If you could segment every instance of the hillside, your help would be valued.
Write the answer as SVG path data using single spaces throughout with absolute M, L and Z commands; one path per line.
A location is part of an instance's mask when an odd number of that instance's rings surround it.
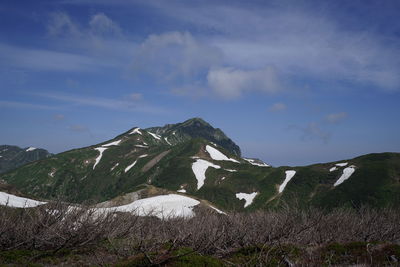
M 97 203 L 119 198 L 133 192 L 138 192 L 137 199 L 172 193 L 184 195 L 212 204 L 225 211 L 267 209 L 289 204 L 302 207 L 315 206 L 327 208 L 342 207 L 358 207 L 364 204 L 378 207 L 400 204 L 400 154 L 394 153 L 370 154 L 352 159 L 329 163 L 318 164 L 302 167 L 272 167 L 258 160 L 245 158 L 241 158 L 240 148 L 220 130 L 214 128 L 202 119 L 194 118 L 181 123 L 145 129 L 135 127 L 111 140 L 92 146 L 68 151 L 40 161 L 36 161 L 4 174 L 0 178 L 14 186 L 23 193 L 42 199 L 62 199 L 69 202 L 79 203 L 86 202 Z

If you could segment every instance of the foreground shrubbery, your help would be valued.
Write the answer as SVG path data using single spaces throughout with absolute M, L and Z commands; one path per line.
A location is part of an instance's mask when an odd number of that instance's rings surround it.
M 393 209 L 374 210 L 367 208 L 356 210 L 336 210 L 332 211 L 284 209 L 279 211 L 265 211 L 222 215 L 199 210 L 196 217 L 188 219 L 178 218 L 166 220 L 160 220 L 154 217 L 140 217 L 125 213 L 102 213 L 88 209 L 69 209 L 59 204 L 53 204 L 33 209 L 13 209 L 0 206 L 0 263 L 23 265 L 31 264 L 48 265 L 106 265 L 129 266 L 148 265 L 195 266 L 235 266 L 280 265 L 284 266 L 345 264 L 396 265 L 400 257 L 400 211 Z

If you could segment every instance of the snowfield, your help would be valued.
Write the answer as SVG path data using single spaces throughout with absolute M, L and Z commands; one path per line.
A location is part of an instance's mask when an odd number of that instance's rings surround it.
M 177 191 L 177 192 L 182 193 L 186 193 L 186 190 L 184 189 L 180 189 L 178 190 Z
M 225 171 L 232 172 L 237 172 L 237 170 L 231 169 L 224 169 Z
M 258 193 L 259 192 L 254 192 L 252 193 L 236 193 L 236 198 L 238 198 L 240 200 L 245 200 L 244 208 L 245 208 L 250 205 L 251 205 L 254 199 Z
M 216 149 L 208 145 L 206 146 L 206 150 L 209 154 L 212 159 L 219 161 L 231 161 L 237 163 L 239 163 L 240 162 L 234 159 L 230 158 L 229 158 L 225 155 Z
M 33 151 L 37 149 L 34 147 L 30 147 L 26 149 L 26 152 Z
M 107 147 L 112 146 L 116 145 L 115 146 L 119 145 L 122 140 L 119 140 L 112 142 L 102 145 L 102 147 Z
M 335 187 L 341 184 L 346 180 L 353 174 L 355 170 L 355 166 L 351 165 L 353 166 L 348 167 L 344 169 L 342 174 L 340 178 L 334 183 L 334 187 Z
M 282 193 L 284 190 L 289 181 L 291 180 L 296 173 L 296 171 L 292 170 L 287 170 L 286 172 L 285 170 L 286 176 L 286 177 L 284 181 L 280 186 L 279 189 L 279 193 Z
M 334 167 L 330 168 L 330 170 L 328 171 L 332 172 L 338 169 L 337 168 L 335 165 Z
M 265 167 L 269 167 L 271 166 L 267 164 L 263 162 L 264 163 L 259 163 L 252 159 L 246 158 L 242 158 L 247 161 L 251 164 L 255 166 Z
M 109 208 L 99 208 L 98 211 L 108 211 L 129 212 L 133 212 L 140 216 L 144 216 L 153 215 L 161 219 L 163 218 L 180 217 L 194 217 L 193 207 L 198 205 L 201 202 L 192 198 L 176 194 L 169 194 L 167 195 L 163 195 L 141 199 L 133 202 L 129 204 L 121 206 Z
M 3 192 L 0 192 L 0 205 L 6 205 L 10 207 L 21 208 L 28 208 L 35 207 L 41 205 L 46 204 L 46 202 L 43 202 L 17 196 Z
M 204 182 L 206 178 L 205 174 L 208 167 L 212 167 L 217 169 L 222 168 L 218 165 L 216 165 L 212 163 L 202 159 L 197 159 L 192 165 L 192 169 L 194 173 L 197 180 L 197 189 L 200 189 L 204 184 Z
M 161 136 L 158 135 L 150 132 L 147 132 L 156 139 L 159 140 L 161 140 Z
M 100 153 L 98 157 L 96 158 L 95 163 L 93 167 L 94 170 L 96 166 L 100 161 L 102 157 L 104 151 L 108 149 L 109 148 L 99 147 L 94 149 L 100 152 L 98 153 Z
M 129 135 L 136 134 L 136 133 L 142 135 L 141 131 L 140 133 L 140 128 L 136 128 L 132 130 L 129 134 Z
M 343 167 L 348 165 L 348 163 L 346 162 L 344 163 L 339 163 L 335 164 L 336 166 Z

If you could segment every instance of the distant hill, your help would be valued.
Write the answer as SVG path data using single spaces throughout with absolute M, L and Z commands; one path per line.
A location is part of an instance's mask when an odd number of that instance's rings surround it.
M 28 163 L 50 157 L 51 155 L 47 150 L 30 147 L 25 148 L 21 148 L 17 146 L 7 145 L 0 145 L 0 173 L 3 173 L 21 166 Z

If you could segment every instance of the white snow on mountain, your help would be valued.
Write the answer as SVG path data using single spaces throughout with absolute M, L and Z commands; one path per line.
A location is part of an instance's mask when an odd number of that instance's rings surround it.
M 148 146 L 142 145 L 134 145 L 137 147 L 144 148 L 148 148 Z
M 102 145 L 102 147 L 116 146 L 119 145 L 122 140 L 118 140 L 113 142 L 112 142 Z
M 135 213 L 140 216 L 144 216 L 151 215 L 156 216 L 161 219 L 163 218 L 180 217 L 194 217 L 193 207 L 198 205 L 201 202 L 192 198 L 176 194 L 169 194 L 167 195 L 163 195 L 141 199 L 133 202 L 129 204 L 121 206 L 109 208 L 99 208 L 98 211 L 110 211 L 127 212 L 131 212 Z
M 339 163 L 335 164 L 336 166 L 343 167 L 348 165 L 348 163 L 346 162 L 344 163 Z
M 234 159 L 230 158 L 229 158 L 218 150 L 214 148 L 211 146 L 207 145 L 206 148 L 207 151 L 212 159 L 219 161 L 230 161 L 238 163 L 240 162 Z
M 158 135 L 150 132 L 147 132 L 156 139 L 159 140 L 161 140 L 161 136 Z
M 252 193 L 236 193 L 236 198 L 238 198 L 240 200 L 245 200 L 244 208 L 245 208 L 250 205 L 251 205 L 254 199 L 258 193 L 259 192 L 254 192 Z
M 218 168 L 216 169 L 222 168 L 218 165 L 216 165 L 212 163 L 202 159 L 197 159 L 192 165 L 192 169 L 194 173 L 197 180 L 197 189 L 200 189 L 204 184 L 204 182 L 206 178 L 205 174 L 208 168 L 209 167 Z
M 98 151 L 99 151 L 100 154 L 98 156 L 95 161 L 95 163 L 93 167 L 94 170 L 96 166 L 100 161 L 102 157 L 104 151 L 108 149 L 109 148 L 99 147 L 97 148 L 94 149 Z
M 35 200 L 17 196 L 3 192 L 0 192 L 0 205 L 6 205 L 10 207 L 23 208 L 29 208 L 34 207 L 45 204 L 47 203 Z
M 146 154 L 138 156 L 138 158 L 130 165 L 126 167 L 124 171 L 125 173 L 129 171 L 131 168 L 135 166 L 138 160 L 138 159 L 143 158 L 148 156 L 149 155 Z
M 231 169 L 224 169 L 225 171 L 232 172 L 237 172 L 237 170 Z
M 337 168 L 335 165 L 334 167 L 330 168 L 330 170 L 328 171 L 332 172 L 338 169 Z
M 180 189 L 178 190 L 177 191 L 177 192 L 184 193 L 186 193 L 186 190 L 184 189 Z
M 34 147 L 30 147 L 26 149 L 26 152 L 33 151 L 37 149 L 37 148 Z
M 342 174 L 340 178 L 334 183 L 334 187 L 335 187 L 341 184 L 346 180 L 353 174 L 355 170 L 355 166 L 351 165 L 353 166 L 350 166 L 344 169 Z
M 132 130 L 129 134 L 129 135 L 136 134 L 136 133 L 142 135 L 141 131 L 140 133 L 140 128 L 136 128 Z
M 284 181 L 280 186 L 279 189 L 279 193 L 282 193 L 284 190 L 289 181 L 291 180 L 296 173 L 296 171 L 292 170 L 287 170 L 286 172 L 285 170 L 286 176 L 286 177 Z
M 251 164 L 256 166 L 265 167 L 269 167 L 271 166 L 263 162 L 261 163 L 257 162 L 253 159 L 246 158 L 242 158 L 247 161 Z
M 119 163 L 116 163 L 111 169 L 110 171 L 113 171 L 118 165 L 119 167 Z
M 164 139 L 167 143 L 168 144 L 172 146 L 172 144 L 168 141 L 167 137 L 164 137 Z

